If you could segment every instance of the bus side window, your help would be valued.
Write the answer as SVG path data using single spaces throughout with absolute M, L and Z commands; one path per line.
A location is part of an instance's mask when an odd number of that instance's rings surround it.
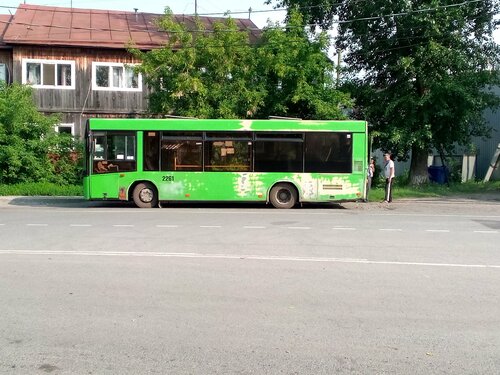
M 161 170 L 166 171 L 203 171 L 203 156 L 202 152 L 203 148 L 202 136 L 202 132 L 163 132 L 163 137 L 161 141 Z
M 339 133 L 308 133 L 306 137 L 305 168 L 305 173 L 352 173 L 352 133 L 337 132 Z

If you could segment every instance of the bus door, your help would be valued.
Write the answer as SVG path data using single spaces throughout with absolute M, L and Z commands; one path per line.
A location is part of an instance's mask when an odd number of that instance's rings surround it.
M 120 179 L 124 176 L 124 172 L 136 171 L 136 137 L 135 133 L 129 132 L 94 132 L 91 137 L 92 143 L 92 152 L 90 188 L 90 196 L 94 199 L 127 199 L 124 191 L 120 194 Z

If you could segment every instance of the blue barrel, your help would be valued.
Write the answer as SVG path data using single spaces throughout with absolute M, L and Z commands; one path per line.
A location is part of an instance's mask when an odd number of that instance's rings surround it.
M 444 184 L 448 181 L 447 174 L 447 168 L 444 166 L 431 166 L 429 167 L 428 168 L 428 172 L 430 181 L 433 182 L 440 184 Z

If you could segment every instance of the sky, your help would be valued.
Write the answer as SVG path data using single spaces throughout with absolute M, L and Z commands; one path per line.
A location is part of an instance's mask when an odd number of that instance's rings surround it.
M 195 0 L 26 0 L 26 4 L 65 7 L 70 7 L 71 5 L 75 8 L 119 10 L 129 11 L 133 12 L 135 7 L 140 12 L 156 13 L 161 14 L 166 6 L 170 7 L 175 14 L 193 14 L 195 11 Z M 250 15 L 251 20 L 260 28 L 264 27 L 267 23 L 267 18 L 274 22 L 282 21 L 285 15 L 285 11 L 274 11 L 272 5 L 265 5 L 263 0 L 197 0 L 198 13 L 201 15 L 209 13 L 221 13 L 220 16 L 227 11 L 231 11 L 233 18 L 248 18 L 248 9 L 251 8 L 256 12 Z M 10 9 L 13 14 L 19 4 L 23 3 L 23 0 L 0 0 L 0 14 L 8 14 Z M 240 14 L 236 14 L 236 12 L 244 12 Z

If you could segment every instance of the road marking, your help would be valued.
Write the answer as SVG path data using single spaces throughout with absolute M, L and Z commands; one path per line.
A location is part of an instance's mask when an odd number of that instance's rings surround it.
M 156 225 L 156 227 L 161 228 L 177 228 L 180 226 L 176 225 Z
M 0 226 L 5 226 L 5 224 L 0 224 Z
M 0 250 L 0 255 L 41 255 L 86 256 L 104 256 L 127 257 L 159 257 L 182 258 L 228 259 L 231 260 L 252 260 L 275 261 L 310 262 L 344 263 L 351 264 L 384 265 L 407 266 L 440 267 L 489 269 L 500 269 L 500 265 L 494 264 L 468 264 L 446 263 L 415 262 L 393 261 L 380 261 L 364 259 L 350 258 L 333 258 L 311 257 L 270 256 L 256 255 L 220 254 L 184 253 L 144 252 L 94 251 L 70 251 L 48 250 Z
M 306 208 L 294 210 L 266 210 L 263 205 L 262 208 L 254 209 L 249 209 L 235 208 L 231 210 L 227 209 L 213 210 L 187 207 L 181 208 L 168 208 L 169 213 L 190 214 L 201 215 L 199 214 L 236 215 L 254 215 L 277 216 L 291 215 L 298 216 L 304 215 L 311 216 L 331 216 L 332 208 L 327 208 L 318 213 L 319 210 L 311 210 Z M 37 212 L 64 213 L 75 213 L 96 214 L 101 215 L 104 213 L 119 214 L 130 213 L 135 216 L 140 215 L 163 215 L 165 211 L 159 210 L 141 210 L 119 207 L 112 209 L 94 207 L 90 209 L 73 210 L 69 209 L 58 209 L 48 210 L 40 208 Z M 500 218 L 500 215 L 455 214 L 437 214 L 415 213 L 402 213 L 385 212 L 383 213 L 366 213 L 366 216 L 390 216 L 413 217 L 445 217 L 468 218 Z M 339 209 L 334 209 L 336 215 L 350 215 L 350 212 L 343 212 Z M 346 211 L 355 211 L 355 209 L 343 210 Z M 490 202 L 486 205 L 491 206 L 493 202 Z
M 378 230 L 381 231 L 400 231 L 398 232 L 402 231 L 402 229 L 388 228 L 382 228 Z
M 126 224 L 117 224 L 113 225 L 113 227 L 134 227 L 134 225 Z
M 28 226 L 42 226 L 44 227 L 49 225 L 47 224 L 42 224 L 33 223 L 29 224 L 25 224 Z
M 70 224 L 70 227 L 90 227 L 93 225 L 89 224 Z
M 263 226 L 245 226 L 242 228 L 249 229 L 264 229 L 267 227 Z
M 311 227 L 299 226 L 293 226 L 291 227 L 287 227 L 287 229 L 294 229 L 303 230 L 307 230 L 311 229 Z
M 332 229 L 337 230 L 356 230 L 356 228 L 352 227 L 347 227 L 339 226 L 335 226 L 337 227 L 333 227 Z
M 427 232 L 442 233 L 448 233 L 451 231 L 449 230 L 438 230 L 430 229 L 425 231 Z
M 494 234 L 498 233 L 497 231 L 493 230 L 476 230 L 472 232 L 477 233 L 487 233 Z
M 217 225 L 201 225 L 198 227 L 203 228 L 221 228 L 221 226 Z

